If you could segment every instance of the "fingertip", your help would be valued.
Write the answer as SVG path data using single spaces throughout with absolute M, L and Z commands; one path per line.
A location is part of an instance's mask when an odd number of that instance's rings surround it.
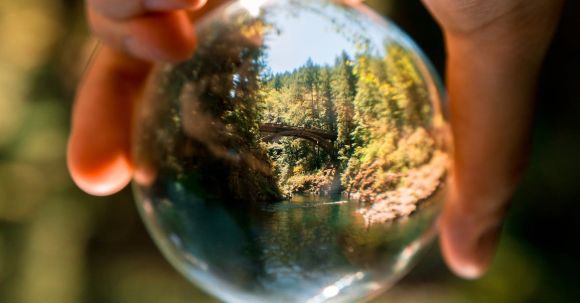
M 67 157 L 67 165 L 72 179 L 79 188 L 90 195 L 99 196 L 104 196 L 111 195 L 118 192 L 128 185 L 132 177 L 132 169 L 130 160 L 120 153 L 114 155 L 108 154 L 95 155 L 89 151 L 83 150 L 83 144 L 80 144 L 79 140 L 72 136 L 68 146 Z M 98 156 L 106 156 L 106 158 L 100 157 Z
M 477 279 L 484 275 L 488 270 L 493 260 L 498 244 L 502 226 L 501 222 L 503 216 L 494 215 L 492 216 L 483 216 L 479 213 L 464 209 L 461 204 L 448 201 L 442 215 L 439 223 L 440 235 L 440 244 L 443 256 L 450 269 L 457 275 L 465 279 Z
M 104 46 L 99 49 L 87 71 L 77 93 L 72 115 L 71 133 L 69 139 L 67 149 L 67 165 L 73 181 L 84 191 L 90 194 L 100 196 L 108 195 L 118 192 L 130 182 L 133 171 L 133 166 L 130 152 L 132 113 L 135 100 L 139 97 L 144 82 L 148 74 L 149 64 L 131 58 L 108 47 Z
M 487 266 L 480 264 L 464 250 L 460 246 L 457 238 L 453 237 L 454 231 L 449 229 L 451 228 L 442 221 L 440 225 L 440 245 L 443 257 L 450 270 L 456 275 L 464 279 L 473 280 L 480 278 L 487 271 Z
M 485 269 L 480 268 L 471 264 L 457 264 L 455 265 L 450 265 L 450 267 L 454 274 L 463 279 L 468 280 L 476 280 L 480 278 L 485 274 L 487 270 Z

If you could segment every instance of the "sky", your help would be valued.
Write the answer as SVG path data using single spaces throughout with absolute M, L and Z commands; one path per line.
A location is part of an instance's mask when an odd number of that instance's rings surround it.
M 374 55 L 383 56 L 385 51 L 384 42 L 406 40 L 397 28 L 377 15 L 370 13 L 363 8 L 360 12 L 345 10 L 341 6 L 330 5 L 326 2 L 294 1 L 282 1 L 254 0 L 240 0 L 241 5 L 253 16 L 259 16 L 266 3 L 273 4 L 265 14 L 266 22 L 273 25 L 275 29 L 266 34 L 265 41 L 266 51 L 266 60 L 271 72 L 276 73 L 281 73 L 294 70 L 302 66 L 310 59 L 317 65 L 333 65 L 336 59 L 345 50 L 353 59 L 357 53 L 354 36 L 363 37 L 371 42 L 371 51 Z
M 274 73 L 290 71 L 304 64 L 310 58 L 316 63 L 322 65 L 334 63 L 336 57 L 341 54 L 344 49 L 349 53 L 354 55 L 354 46 L 343 37 L 332 30 L 332 24 L 322 18 L 312 13 L 304 13 L 303 17 L 299 18 L 293 18 L 289 16 L 282 22 L 278 23 L 281 31 L 280 35 L 273 33 L 267 37 L 267 60 L 271 69 Z
M 337 33 L 334 24 L 326 17 L 307 10 L 302 10 L 298 16 L 283 12 L 277 12 L 270 17 L 281 31 L 279 35 L 273 31 L 266 38 L 266 44 L 268 48 L 266 51 L 268 63 L 273 73 L 291 71 L 305 64 L 310 57 L 315 64 L 325 65 L 327 64 L 331 65 L 335 63 L 335 58 L 341 54 L 344 49 L 349 55 L 353 56 L 356 51 L 353 41 L 349 41 L 346 37 L 345 33 Z M 344 22 L 344 18 L 337 16 L 337 20 Z

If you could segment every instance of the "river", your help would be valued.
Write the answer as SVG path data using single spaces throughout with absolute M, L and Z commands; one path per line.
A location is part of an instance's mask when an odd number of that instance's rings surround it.
M 321 197 L 296 197 L 291 200 L 267 205 L 249 210 L 224 201 L 210 201 L 199 198 L 178 183 L 171 183 L 155 194 L 147 189 L 137 189 L 137 193 L 143 198 L 142 210 L 143 216 L 150 216 L 149 227 L 166 256 L 189 278 L 212 293 L 218 293 L 221 299 L 233 302 L 322 302 L 339 291 L 352 301 L 360 299 L 362 294 L 382 289 L 408 268 L 427 240 L 442 197 L 441 190 L 422 204 L 419 211 L 403 220 L 367 225 L 359 210 L 361 206 L 357 201 L 337 200 Z

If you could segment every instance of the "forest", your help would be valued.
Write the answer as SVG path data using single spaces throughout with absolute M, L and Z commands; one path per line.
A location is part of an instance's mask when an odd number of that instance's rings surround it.
M 262 38 L 269 27 L 261 22 L 253 22 L 235 30 L 223 24 L 210 24 L 198 30 L 206 37 L 200 44 L 193 59 L 171 69 L 158 80 L 165 89 L 155 94 L 154 99 L 164 98 L 168 101 L 154 102 L 158 112 L 167 111 L 171 121 L 151 121 L 155 136 L 143 145 L 150 148 L 148 155 L 157 167 L 177 175 L 186 186 L 198 188 L 200 195 L 233 203 L 251 204 L 289 199 L 296 195 L 321 195 L 369 202 L 386 201 L 406 189 L 412 191 L 414 200 L 426 198 L 435 190 L 444 172 L 440 154 L 441 145 L 434 130 L 443 121 L 429 94 L 427 80 L 423 78 L 414 56 L 406 47 L 390 42 L 385 44 L 382 57 L 375 54 L 370 47 L 362 47 L 359 53 L 351 55 L 344 51 L 336 57 L 333 64 L 318 64 L 311 59 L 292 71 L 274 73 L 268 67 L 267 48 L 262 45 Z M 418 187 L 416 179 L 431 180 Z M 158 132 L 161 125 L 165 132 Z
M 383 58 L 362 54 L 352 58 L 345 52 L 336 58 L 334 66 L 320 66 L 309 60 L 302 66 L 291 72 L 264 75 L 261 93 L 264 97 L 259 108 L 261 125 L 287 126 L 278 131 L 281 135 L 262 136 L 267 150 L 281 190 L 287 195 L 295 193 L 322 194 L 355 194 L 359 199 L 368 200 L 375 194 L 396 188 L 406 170 L 428 163 L 436 144 L 428 130 L 432 128 L 433 107 L 425 85 L 407 50 L 395 44 L 390 44 L 384 52 L 388 55 Z M 328 135 L 326 137 L 287 131 L 300 129 Z

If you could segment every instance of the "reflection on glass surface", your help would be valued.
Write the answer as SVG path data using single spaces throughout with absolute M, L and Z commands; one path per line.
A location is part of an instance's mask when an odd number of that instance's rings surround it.
M 280 0 L 276 1 L 240 1 L 227 4 L 196 24 L 199 44 L 193 58 L 181 64 L 157 66 L 137 115 L 134 148 L 137 169 L 134 188 L 142 215 L 155 240 L 169 260 L 188 278 L 219 298 L 228 302 L 353 302 L 369 298 L 388 287 L 409 268 L 431 238 L 433 225 L 443 193 L 443 182 L 446 171 L 445 122 L 440 107 L 440 86 L 416 46 L 396 27 L 363 8 L 352 8 L 325 1 Z

